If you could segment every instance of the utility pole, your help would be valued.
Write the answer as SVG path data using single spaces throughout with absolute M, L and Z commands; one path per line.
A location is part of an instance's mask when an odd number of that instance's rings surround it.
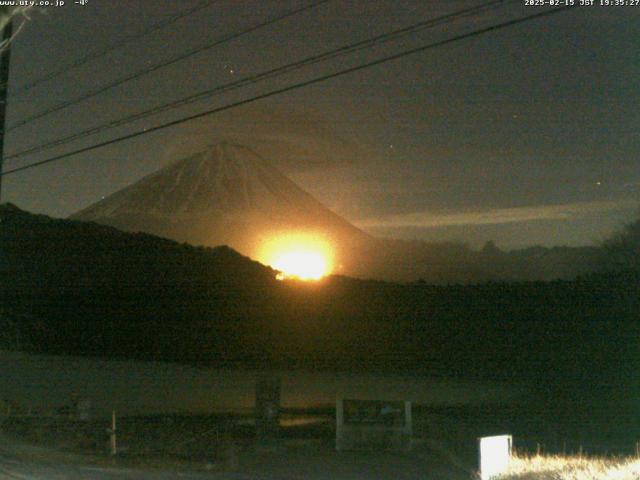
M 0 54 L 0 204 L 2 200 L 2 177 L 4 154 L 5 128 L 7 100 L 8 85 L 9 77 L 9 69 L 11 50 L 11 45 L 10 41 L 13 33 L 13 22 L 10 17 L 2 31 L 2 44 L 3 48 Z M 7 6 L 0 11 L 0 15 L 11 15 Z

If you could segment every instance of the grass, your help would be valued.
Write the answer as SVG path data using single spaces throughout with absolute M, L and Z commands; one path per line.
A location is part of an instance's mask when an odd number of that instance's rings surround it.
M 596 457 L 574 456 L 557 456 L 535 455 L 531 456 L 517 455 L 512 458 L 508 473 L 497 477 L 501 480 L 613 480 L 640 480 L 640 459 L 635 457 Z

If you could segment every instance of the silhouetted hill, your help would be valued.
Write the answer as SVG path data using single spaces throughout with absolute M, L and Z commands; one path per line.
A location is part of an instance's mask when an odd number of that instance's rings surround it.
M 229 285 L 240 283 L 260 282 L 275 277 L 273 270 L 243 256 L 225 246 L 214 248 L 195 247 L 143 233 L 129 234 L 113 228 L 92 223 L 54 219 L 41 215 L 31 215 L 10 204 L 0 207 L 0 237 L 2 241 L 0 253 L 0 273 L 12 280 L 4 288 L 26 289 L 54 294 L 105 289 L 128 291 L 151 288 L 180 287 L 188 284 Z
M 532 247 L 508 251 L 504 251 L 494 246 L 490 249 L 474 250 L 463 243 L 455 242 L 430 243 L 422 241 L 411 241 L 384 239 L 376 239 L 370 244 L 362 247 L 371 249 L 362 257 L 361 272 L 365 278 L 376 278 L 407 282 L 421 279 L 428 283 L 443 284 L 461 283 L 468 284 L 492 281 L 549 281 L 559 279 L 569 280 L 581 275 L 585 275 L 597 271 L 599 247 Z
M 638 219 L 626 225 L 604 242 L 598 256 L 598 268 L 601 270 L 623 271 L 631 269 L 640 270 L 640 219 Z

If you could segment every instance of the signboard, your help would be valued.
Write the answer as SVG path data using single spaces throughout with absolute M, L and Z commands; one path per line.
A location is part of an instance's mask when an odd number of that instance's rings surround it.
M 405 407 L 404 402 L 396 401 L 360 400 L 351 400 L 345 399 L 343 404 L 344 412 L 344 424 L 374 424 L 403 426 L 405 422 Z
M 412 435 L 411 401 L 381 400 L 361 400 L 337 398 L 336 402 L 336 450 L 407 450 L 411 448 Z
M 506 472 L 510 462 L 512 449 L 512 435 L 501 435 L 497 436 L 483 437 L 479 439 L 479 450 L 480 478 L 483 480 L 489 480 L 494 477 Z

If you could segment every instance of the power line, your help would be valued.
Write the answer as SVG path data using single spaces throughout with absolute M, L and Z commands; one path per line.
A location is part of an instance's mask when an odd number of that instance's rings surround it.
M 1 177 L 57 161 L 100 148 L 178 125 L 193 120 L 204 117 L 277 95 L 292 91 L 378 65 L 459 41 L 502 29 L 536 19 L 553 15 L 576 7 L 574 6 L 565 6 L 504 22 L 450 38 L 404 51 L 363 64 L 294 84 L 265 93 L 196 114 L 185 117 L 96 144 L 59 155 L 27 165 L 9 170 L 1 174 Z
M 207 0 L 201 2 L 195 6 L 179 13 L 163 21 L 159 22 L 136 34 L 128 36 L 121 41 L 105 48 L 88 54 L 65 66 L 53 71 L 22 86 L 16 88 L 13 93 L 16 94 L 26 92 L 43 83 L 54 79 L 72 70 L 80 67 L 96 59 L 106 55 L 124 46 L 180 20 L 208 7 L 213 4 L 221 0 Z
M 74 98 L 63 102 L 18 121 L 7 128 L 5 132 L 10 132 L 35 120 L 77 104 L 124 84 L 186 59 L 207 50 L 236 39 L 265 27 L 281 21 L 324 4 L 332 0 L 320 0 L 306 6 L 288 11 L 278 16 L 252 26 L 239 32 L 230 34 L 222 37 L 212 42 L 196 48 L 165 61 L 145 68 L 139 71 L 124 77 Z
M 7 160 L 21 157 L 58 146 L 117 127 L 202 100 L 218 94 L 230 91 L 268 79 L 280 76 L 310 65 L 375 46 L 428 27 L 432 27 L 466 17 L 476 15 L 520 0 L 494 0 L 484 4 L 416 23 L 406 27 L 381 34 L 374 37 L 320 53 L 292 63 L 256 74 L 194 94 L 172 102 L 82 131 L 23 150 L 6 157 Z

